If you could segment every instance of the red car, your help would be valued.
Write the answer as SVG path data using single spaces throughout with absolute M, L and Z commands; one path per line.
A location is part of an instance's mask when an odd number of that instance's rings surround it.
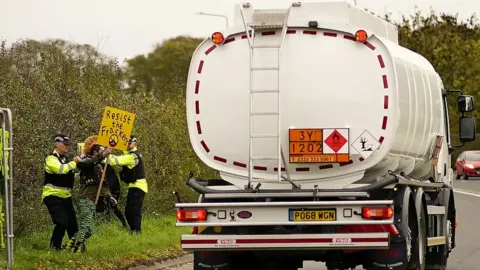
M 456 163 L 456 169 L 457 179 L 463 178 L 462 179 L 466 180 L 470 177 L 480 177 L 480 151 L 464 151 L 458 156 Z

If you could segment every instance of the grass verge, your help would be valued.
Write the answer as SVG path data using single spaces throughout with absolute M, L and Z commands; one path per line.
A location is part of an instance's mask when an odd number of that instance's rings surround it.
M 48 249 L 50 235 L 50 231 L 36 233 L 15 240 L 14 269 L 120 269 L 150 261 L 172 258 L 182 254 L 179 244 L 179 239 L 182 234 L 191 232 L 191 228 L 175 228 L 175 218 L 153 218 L 147 217 L 142 220 L 142 235 L 130 235 L 127 230 L 123 229 L 117 219 L 113 218 L 111 224 L 103 223 L 97 225 L 95 233 L 86 243 L 87 251 L 83 254 L 71 254 L 65 251 L 57 253 Z M 1 261 L 5 267 L 5 256 Z

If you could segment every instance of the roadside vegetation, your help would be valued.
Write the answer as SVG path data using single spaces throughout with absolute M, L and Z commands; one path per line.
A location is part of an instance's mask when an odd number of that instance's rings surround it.
M 120 267 L 153 257 L 159 258 L 179 254 L 178 238 L 186 230 L 174 227 L 174 209 L 175 197 L 171 191 L 178 190 L 185 201 L 196 201 L 195 195 L 183 184 L 190 171 L 205 177 L 216 175 L 213 171 L 200 162 L 191 149 L 186 125 L 185 104 L 185 83 L 191 55 L 202 39 L 180 36 L 165 41 L 154 48 L 152 52 L 129 59 L 124 67 L 92 46 L 75 44 L 62 40 L 22 40 L 7 44 L 3 41 L 0 47 L 0 107 L 11 108 L 14 118 L 14 206 L 15 262 L 19 269 L 56 269 L 80 269 L 87 266 L 91 269 L 104 269 Z M 149 190 L 144 203 L 145 226 L 144 235 L 135 238 L 117 226 L 101 222 L 97 232 L 87 243 L 87 254 L 79 256 L 50 253 L 47 248 L 52 227 L 50 217 L 40 199 L 43 176 L 43 159 L 52 150 L 51 137 L 58 132 L 65 132 L 76 142 L 81 142 L 90 135 L 97 134 L 104 106 L 112 106 L 137 113 L 134 132 L 139 139 L 139 147 L 145 158 Z M 480 55 L 480 27 L 475 17 L 465 22 L 460 22 L 453 16 L 433 13 L 424 15 L 415 14 L 398 23 L 401 44 L 425 56 L 437 70 L 444 82 L 446 89 L 460 89 L 475 97 L 479 107 L 480 93 Z M 455 101 L 449 111 L 453 134 L 458 130 L 458 116 Z M 454 152 L 454 161 L 461 150 L 480 148 L 478 141 Z M 120 204 L 124 208 L 126 192 L 123 192 Z M 473 113 L 479 119 L 479 109 Z

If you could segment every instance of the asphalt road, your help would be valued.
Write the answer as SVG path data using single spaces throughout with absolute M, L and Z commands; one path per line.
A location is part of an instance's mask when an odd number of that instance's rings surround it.
M 474 179 L 472 180 L 455 180 L 454 185 L 458 218 L 459 225 L 457 233 L 457 245 L 450 257 L 448 270 L 476 270 L 480 269 L 480 235 L 477 228 L 480 224 L 480 179 Z M 191 262 L 191 257 L 186 257 L 176 262 L 181 266 L 172 266 L 175 262 L 168 264 L 162 264 L 151 267 L 143 267 L 140 269 L 151 270 L 165 269 L 178 270 L 193 270 Z M 300 270 L 326 270 L 324 263 L 304 262 L 304 267 Z M 362 269 L 360 267 L 356 269 Z

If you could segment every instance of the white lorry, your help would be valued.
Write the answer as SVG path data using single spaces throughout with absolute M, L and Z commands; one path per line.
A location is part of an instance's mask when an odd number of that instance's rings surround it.
M 186 102 L 189 134 L 194 151 L 203 162 L 220 173 L 221 179 L 202 179 L 191 174 L 186 184 L 200 195 L 197 203 L 177 202 L 177 226 L 193 226 L 193 233 L 181 236 L 181 248 L 194 252 L 194 269 L 298 269 L 304 260 L 325 261 L 327 269 L 349 269 L 359 265 L 367 269 L 446 269 L 448 257 L 455 245 L 456 214 L 452 184 L 451 153 L 456 146 L 452 145 L 448 115 L 447 96 L 455 94 L 461 116 L 459 120 L 459 137 L 462 144 L 475 139 L 475 118 L 463 114 L 474 109 L 474 99 L 459 90 L 446 90 L 439 75 L 424 57 L 399 45 L 397 30 L 395 26 L 347 2 L 296 2 L 283 9 L 254 9 L 250 3 L 236 4 L 233 26 L 215 33 L 199 45 L 192 57 L 188 77 Z

